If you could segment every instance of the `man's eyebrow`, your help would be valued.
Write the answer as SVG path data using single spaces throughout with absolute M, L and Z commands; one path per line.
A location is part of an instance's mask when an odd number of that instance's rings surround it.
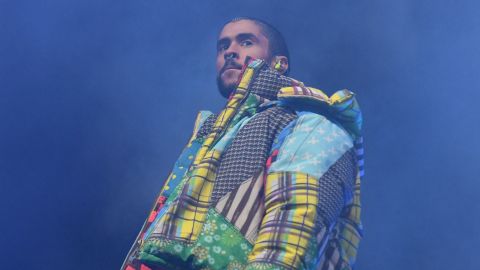
M 237 40 L 254 39 L 252 40 L 258 41 L 258 37 L 252 33 L 240 33 L 234 38 Z M 223 37 L 217 41 L 217 46 L 224 44 L 230 41 L 230 37 Z
M 226 37 L 222 38 L 217 41 L 217 46 L 221 44 L 223 44 L 227 42 L 229 42 L 230 38 Z
M 258 41 L 258 37 L 255 35 L 251 33 L 239 33 L 236 37 L 237 40 L 254 39 L 252 40 Z

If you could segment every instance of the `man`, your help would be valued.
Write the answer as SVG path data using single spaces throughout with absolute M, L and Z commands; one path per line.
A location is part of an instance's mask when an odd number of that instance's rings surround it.
M 300 82 L 285 76 L 289 70 L 289 54 L 282 35 L 269 24 L 253 18 L 237 18 L 224 25 L 217 42 L 217 81 L 220 92 L 229 100 L 218 116 L 208 112 L 199 112 L 192 137 L 176 163 L 136 241 L 125 261 L 122 269 L 242 269 L 250 270 L 269 269 L 351 269 L 354 263 L 356 252 L 361 235 L 359 189 L 362 172 L 362 157 L 360 129 L 361 115 L 352 92 L 342 90 L 329 97 L 317 89 L 306 87 Z

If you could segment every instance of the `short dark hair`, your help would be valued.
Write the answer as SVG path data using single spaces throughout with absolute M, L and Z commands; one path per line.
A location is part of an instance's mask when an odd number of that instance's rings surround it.
M 269 49 L 271 57 L 280 55 L 288 58 L 289 64 L 288 68 L 284 75 L 288 75 L 291 64 L 289 52 L 287 45 L 283 36 L 275 27 L 268 23 L 260 19 L 255 18 L 251 17 L 243 16 L 241 17 L 237 17 L 225 23 L 223 26 L 227 25 L 229 23 L 235 22 L 243 20 L 247 20 L 251 21 L 260 26 L 262 32 L 269 41 Z

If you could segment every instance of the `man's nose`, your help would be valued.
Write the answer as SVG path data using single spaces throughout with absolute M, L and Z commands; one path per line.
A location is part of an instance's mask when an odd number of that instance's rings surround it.
M 228 48 L 229 49 L 225 51 L 224 55 L 224 59 L 227 60 L 234 59 L 239 57 L 239 55 L 235 47 L 233 46 L 231 46 Z
M 225 60 L 229 60 L 233 59 L 238 58 L 238 54 L 235 52 L 227 52 L 229 53 L 225 53 L 224 58 Z

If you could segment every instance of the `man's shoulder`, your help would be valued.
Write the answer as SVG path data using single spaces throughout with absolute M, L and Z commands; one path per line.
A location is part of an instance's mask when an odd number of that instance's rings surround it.
M 310 119 L 310 122 L 321 123 L 344 130 L 354 141 L 361 137 L 362 114 L 354 93 L 346 89 L 340 90 L 329 96 L 319 89 L 308 87 L 301 85 L 281 88 L 278 94 L 279 103 L 284 106 L 296 111 L 299 116 L 304 114 L 304 118 Z
M 278 151 L 277 159 L 270 168 L 270 172 L 285 171 L 301 171 L 316 177 L 323 175 L 328 169 L 345 155 L 350 155 L 355 149 L 356 141 L 360 138 L 361 120 L 361 114 L 353 93 L 347 90 L 342 90 L 329 97 L 320 90 L 303 86 L 283 87 L 278 94 L 278 104 L 296 112 L 297 118 L 280 133 L 275 147 Z
M 270 168 L 270 172 L 285 171 L 300 171 L 316 177 L 322 176 L 328 169 L 332 165 L 343 156 L 354 149 L 354 142 L 349 133 L 338 124 L 330 120 L 322 114 L 308 111 L 299 111 L 297 120 L 284 130 L 280 137 L 281 141 L 277 143 L 278 154 L 276 160 Z

